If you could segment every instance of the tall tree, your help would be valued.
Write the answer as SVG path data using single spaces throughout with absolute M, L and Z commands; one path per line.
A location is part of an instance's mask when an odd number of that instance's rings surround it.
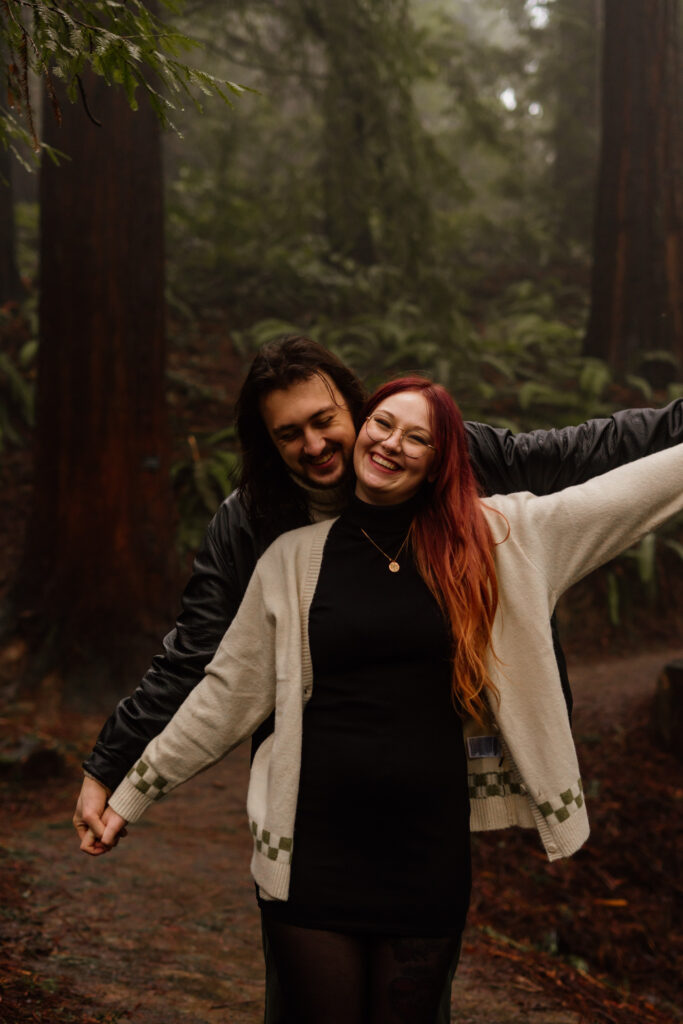
M 45 665 L 69 669 L 65 676 L 77 686 L 82 674 L 88 685 L 125 665 L 132 645 L 165 606 L 173 546 L 164 391 L 165 358 L 162 175 L 159 123 L 147 104 L 133 114 L 122 91 L 110 88 L 103 79 L 88 75 L 82 80 L 88 107 L 64 104 L 61 128 L 49 117 L 44 127 L 47 143 L 70 153 L 71 161 L 58 166 L 45 160 L 41 169 L 41 283 L 34 502 L 16 594 L 17 605 L 36 642 L 49 634 Z
M 578 246 L 583 255 L 589 251 L 593 218 L 599 131 L 599 45 L 601 22 L 599 0 L 555 0 L 552 6 L 550 23 L 546 33 L 550 38 L 548 52 L 543 63 L 542 83 L 553 98 L 554 111 L 551 139 L 553 152 L 552 179 L 555 239 L 560 252 L 566 254 L 572 246 Z
M 683 161 L 680 0 L 605 0 L 602 88 L 602 147 L 595 221 L 591 311 L 586 341 L 586 352 L 605 359 L 616 369 L 632 369 L 643 351 L 657 349 L 673 354 L 683 369 Z
M 320 97 L 320 110 L 323 121 L 321 168 L 326 230 L 332 250 L 351 258 L 363 266 L 386 261 L 417 276 L 431 244 L 431 209 L 427 199 L 425 140 L 412 95 L 417 72 L 418 37 L 412 24 L 408 0 L 382 0 L 369 6 L 364 0 L 303 0 L 304 22 L 312 38 L 321 44 L 324 61 L 324 83 Z

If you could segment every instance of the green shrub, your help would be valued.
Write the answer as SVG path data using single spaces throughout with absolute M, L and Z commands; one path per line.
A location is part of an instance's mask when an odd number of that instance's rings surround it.
M 200 544 L 206 528 L 207 520 L 214 515 L 221 503 L 233 490 L 239 467 L 239 456 L 234 449 L 235 433 L 233 426 L 199 439 L 194 435 L 188 436 L 188 454 L 174 463 L 171 469 L 171 476 L 180 518 L 177 540 L 181 554 L 196 551 Z

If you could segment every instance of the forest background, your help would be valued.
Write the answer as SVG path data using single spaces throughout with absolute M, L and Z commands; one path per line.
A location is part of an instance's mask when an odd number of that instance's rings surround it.
M 388 375 L 417 369 L 450 388 L 467 416 L 516 431 L 563 426 L 626 407 L 660 405 L 683 395 L 683 164 L 680 1 L 676 0 L 250 0 L 85 5 L 70 25 L 67 5 L 6 2 L 0 5 L 7 99 L 0 100 L 0 338 L 2 676 L 17 730 L 26 726 L 24 709 L 48 697 L 72 709 L 108 708 L 145 667 L 176 610 L 176 598 L 211 513 L 232 487 L 238 458 L 230 414 L 240 379 L 257 346 L 284 331 L 303 331 L 336 351 L 371 386 Z M 630 650 L 681 639 L 681 521 L 644 541 L 573 592 L 560 608 L 561 633 L 570 651 Z M 196 71 L 183 77 L 185 54 L 165 57 L 169 26 L 203 44 L 190 55 Z M 149 22 L 115 38 L 124 10 L 142 19 L 162 8 L 166 29 Z M 39 20 L 58 7 L 63 21 Z M 205 91 L 201 112 L 190 100 Z

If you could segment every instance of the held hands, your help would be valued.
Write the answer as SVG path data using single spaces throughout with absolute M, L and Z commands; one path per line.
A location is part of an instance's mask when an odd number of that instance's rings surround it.
M 91 778 L 85 776 L 73 818 L 73 823 L 81 841 L 80 849 L 85 853 L 95 857 L 108 852 L 126 835 L 125 821 L 107 806 L 108 791 L 103 785 Z
M 101 852 L 106 852 L 117 845 L 119 840 L 127 835 L 126 825 L 127 821 L 109 807 L 107 807 L 103 814 L 102 819 L 105 825 L 105 830 L 99 840 L 99 845 L 103 848 Z

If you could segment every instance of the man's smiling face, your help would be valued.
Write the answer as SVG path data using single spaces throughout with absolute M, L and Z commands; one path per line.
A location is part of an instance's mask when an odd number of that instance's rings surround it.
M 320 487 L 334 486 L 341 481 L 351 461 L 356 434 L 352 418 L 343 397 L 329 376 L 321 371 L 284 389 L 276 389 L 265 395 L 260 402 L 261 415 L 272 441 L 290 471 L 309 485 Z

